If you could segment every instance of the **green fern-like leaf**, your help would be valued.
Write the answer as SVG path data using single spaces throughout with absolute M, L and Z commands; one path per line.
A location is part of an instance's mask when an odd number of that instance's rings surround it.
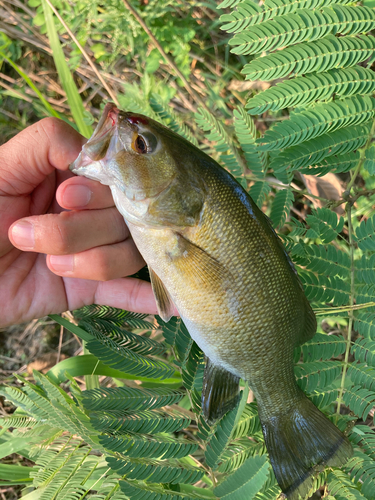
M 354 386 L 346 389 L 343 395 L 343 399 L 345 403 L 357 416 L 365 421 L 369 413 L 373 407 L 375 403 L 375 392 L 369 390 L 358 386 Z
M 322 9 L 312 11 L 303 9 L 298 10 L 298 14 L 290 14 L 278 17 L 271 21 L 267 21 L 235 35 L 228 44 L 236 47 L 230 51 L 237 54 L 256 54 L 263 51 L 277 50 L 281 47 L 303 42 L 307 40 L 314 41 L 330 34 L 335 34 L 339 32 L 352 35 L 369 31 L 375 26 L 375 14 L 371 9 L 364 7 L 350 7 L 338 5 L 334 5 Z
M 251 441 L 247 438 L 236 439 L 228 445 L 221 455 L 220 460 L 220 464 L 217 470 L 221 473 L 229 473 L 239 468 L 249 457 L 258 455 L 261 456 L 266 453 L 266 448 L 263 439 L 263 435 L 261 431 L 252 435 L 252 439 Z
M 372 94 L 375 88 L 375 72 L 358 66 L 344 69 L 335 69 L 325 72 L 304 77 L 300 77 L 287 81 L 279 83 L 275 86 L 261 92 L 247 102 L 246 107 L 252 115 L 263 113 L 268 110 L 277 111 L 288 107 L 305 106 L 317 100 L 321 101 L 330 99 L 334 93 L 339 97 L 345 97 L 356 94 L 366 95 L 367 94 Z
M 301 346 L 301 350 L 303 355 L 303 362 L 310 362 L 320 360 L 328 360 L 334 357 L 338 357 L 345 352 L 346 344 L 345 339 L 341 336 L 321 334 L 317 332 L 313 338 Z
M 240 4 L 241 0 L 223 0 L 218 6 L 217 8 L 220 9 L 228 8 L 231 7 L 235 7 L 239 2 Z
M 267 195 L 270 191 L 270 187 L 268 183 L 264 181 L 259 181 L 254 183 L 251 187 L 249 191 L 250 195 L 255 203 L 256 203 L 258 207 L 262 207 L 264 201 Z
M 232 139 L 224 128 L 221 122 L 212 114 L 208 111 L 202 108 L 199 108 L 195 116 L 197 124 L 203 131 L 208 132 L 207 139 L 216 142 L 215 149 L 222 154 L 220 158 L 231 173 L 236 177 L 241 177 L 243 173 L 242 167 L 238 158 L 238 154 L 234 147 Z
M 320 238 L 323 243 L 329 243 L 335 239 L 341 232 L 344 226 L 344 221 L 343 217 L 338 217 L 335 212 L 333 212 L 326 208 L 319 208 L 306 217 L 306 221 L 310 228 L 306 233 L 306 238 Z
M 375 251 L 375 216 L 370 218 L 362 221 L 356 230 L 355 236 L 355 240 L 362 251 Z
M 237 407 L 232 410 L 225 415 L 216 426 L 214 434 L 212 434 L 207 444 L 205 456 L 206 461 L 209 466 L 214 469 L 217 468 L 218 464 L 225 449 L 229 444 L 232 438 L 234 430 L 245 408 L 248 391 L 248 388 L 242 396 L 241 400 Z
M 316 165 L 325 158 L 330 156 L 347 154 L 365 145 L 369 135 L 371 124 L 364 124 L 355 126 L 343 128 L 333 132 L 327 133 L 318 137 L 305 142 L 300 145 L 291 147 L 286 149 L 273 158 L 270 163 L 270 167 L 275 171 L 275 175 L 279 178 L 281 173 L 283 176 L 286 169 L 290 175 L 295 170 L 300 170 L 307 169 L 304 173 L 308 173 L 308 169 L 311 165 Z
M 24 416 L 16 416 L 4 417 L 0 419 L 0 426 L 5 429 L 11 428 L 11 427 L 19 429 L 26 428 L 31 428 L 37 425 L 38 425 L 39 422 L 35 419 L 31 417 L 23 415 Z
M 324 39 L 313 42 L 304 43 L 291 47 L 285 49 L 277 53 L 258 58 L 245 65 L 242 71 L 246 76 L 246 79 L 269 81 L 287 76 L 297 76 L 314 72 L 321 72 L 340 67 L 349 67 L 366 60 L 374 53 L 375 47 L 375 39 L 364 35 L 357 37 L 350 36 L 338 38 L 329 34 Z
M 229 500 L 242 500 L 245 498 L 251 500 L 266 482 L 269 472 L 269 467 L 270 465 L 265 456 L 256 456 L 248 459 L 243 465 L 216 487 L 214 491 L 215 495 L 222 499 Z
M 106 306 L 102 306 L 93 304 L 74 311 L 73 312 L 74 317 L 79 320 L 82 320 L 90 318 L 98 318 L 105 319 L 119 325 L 127 324 L 134 328 L 139 328 L 148 330 L 151 329 L 155 329 L 155 325 L 146 320 L 147 314 L 135 313 L 112 307 Z
M 357 361 L 367 364 L 375 368 L 375 342 L 367 339 L 358 338 L 352 346 L 351 351 Z
M 190 420 L 183 415 L 175 412 L 172 416 L 160 411 L 155 410 L 151 411 L 139 411 L 135 414 L 124 414 L 123 410 L 112 410 L 114 411 L 94 412 L 90 414 L 91 421 L 94 427 L 102 432 L 113 432 L 120 433 L 127 432 L 147 434 L 152 434 L 164 432 L 168 433 L 177 432 L 190 425 Z
M 374 300 L 375 294 L 375 285 L 371 284 L 367 285 L 367 284 L 364 285 L 360 284 L 357 288 L 356 293 L 356 298 L 357 304 L 364 304 L 375 301 Z
M 336 155 L 327 157 L 317 164 L 311 167 L 299 169 L 300 173 L 310 175 L 323 176 L 330 172 L 335 173 L 343 173 L 348 172 L 353 169 L 357 166 L 360 159 L 360 151 L 356 151 L 342 155 Z
M 327 479 L 330 495 L 337 500 L 366 500 L 355 487 L 355 485 L 348 477 L 343 471 L 334 470 L 329 474 Z
M 294 200 L 294 195 L 292 191 L 288 189 L 284 189 L 277 192 L 273 201 L 271 209 L 270 218 L 272 221 L 274 227 L 283 226 L 293 204 Z
M 257 494 L 254 498 L 254 500 L 275 500 L 279 497 L 281 492 L 280 488 L 276 485 L 277 486 L 273 486 L 262 492 Z
M 329 303 L 332 301 L 333 304 L 338 306 L 347 304 L 350 296 L 350 287 L 348 283 L 336 276 L 331 277 L 327 276 L 316 275 L 310 272 L 302 271 L 299 275 L 304 286 L 305 294 L 309 300 L 318 303 Z
M 196 146 L 198 146 L 198 141 L 189 129 L 177 116 L 172 110 L 171 107 L 164 103 L 160 96 L 154 93 L 150 99 L 150 106 L 167 127 L 183 137 Z
M 112 457 L 107 457 L 107 462 L 111 469 L 115 471 L 122 476 L 126 475 L 127 479 L 135 479 L 138 481 L 147 481 L 155 483 L 165 483 L 176 484 L 181 483 L 186 484 L 195 483 L 202 478 L 204 471 L 199 469 L 179 464 L 177 460 L 159 461 L 154 461 L 138 459 L 131 459 L 123 460 Z
M 301 388 L 301 389 L 310 393 L 318 388 L 322 388 L 328 386 L 341 375 L 342 365 L 340 361 L 322 361 L 320 362 L 312 362 L 295 365 L 294 369 L 298 384 Z
M 256 140 L 261 150 L 268 151 L 292 146 L 321 135 L 325 133 L 339 129 L 346 126 L 358 124 L 367 121 L 373 117 L 375 108 L 375 100 L 370 97 L 353 96 L 342 100 L 330 103 L 318 105 L 313 108 L 297 113 L 293 113 L 288 121 L 284 121 L 277 124 L 266 132 L 263 138 Z
M 238 33 L 246 29 L 250 26 L 266 21 L 275 17 L 298 11 L 301 9 L 307 9 L 312 10 L 335 3 L 346 4 L 351 3 L 350 0 L 339 1 L 325 0 L 296 0 L 292 1 L 284 0 L 269 0 L 264 2 L 264 9 L 250 0 L 243 0 L 237 7 L 237 9 L 230 14 L 225 14 L 220 17 L 220 21 L 225 22 L 221 29 L 231 33 Z
M 302 42 L 308 39 L 315 40 L 338 30 L 340 22 L 336 17 L 331 9 L 327 8 L 320 11 L 314 11 L 302 10 L 297 14 L 290 14 L 278 17 L 273 20 L 264 22 L 257 26 L 253 26 L 249 29 L 237 34 L 229 41 L 229 45 L 234 46 L 231 52 L 242 55 L 255 54 L 265 51 L 269 51 L 276 50 L 282 47 Z
M 256 136 L 256 129 L 253 121 L 243 108 L 237 108 L 234 112 L 234 123 L 236 135 L 244 154 L 248 168 L 256 175 L 264 175 L 266 168 L 266 161 L 267 157 L 266 154 L 260 152 L 255 144 Z
M 344 470 L 348 472 L 351 479 L 356 482 L 360 481 L 362 498 L 366 498 L 369 499 L 374 498 L 375 492 L 375 461 L 373 460 L 367 455 L 358 451 L 355 451 L 354 455 L 344 467 Z
M 126 348 L 143 355 L 154 355 L 163 354 L 166 350 L 166 346 L 161 343 L 140 335 L 128 331 L 107 320 L 99 318 L 94 318 L 89 321 L 84 320 L 79 322 L 79 326 L 95 336 L 97 332 L 101 333 L 112 339 L 118 345 Z
M 363 167 L 370 175 L 374 175 L 375 173 L 375 147 L 373 146 L 366 149 L 365 154 L 365 161 L 363 165 Z
M 365 425 L 356 425 L 352 430 L 349 436 L 350 441 L 354 444 L 359 446 L 370 458 L 375 459 L 375 434 L 373 430 L 371 430 L 369 426 Z
M 358 333 L 368 339 L 375 340 L 375 313 L 371 313 L 364 311 L 357 311 L 355 317 L 354 327 L 358 332 Z
M 154 388 L 152 389 L 140 388 L 120 387 L 118 388 L 103 388 L 84 391 L 82 394 L 82 403 L 86 410 L 93 411 L 107 411 L 120 410 L 130 412 L 141 410 L 149 410 L 169 405 L 178 403 L 185 394 L 180 391 L 175 391 L 163 388 Z
M 348 276 L 351 266 L 350 258 L 348 254 L 331 245 L 327 246 L 321 245 L 303 245 L 303 255 L 299 254 L 294 257 L 296 263 L 303 266 L 308 270 L 321 275 L 338 276 L 345 278 Z
M 213 496 L 207 496 L 205 490 L 201 488 L 201 494 L 197 492 L 197 490 L 186 492 L 178 492 L 174 490 L 169 490 L 164 488 L 160 485 L 154 484 L 150 485 L 140 482 L 120 481 L 120 487 L 124 494 L 131 500 L 209 500 Z
M 375 390 L 375 369 L 366 365 L 365 363 L 351 363 L 348 369 L 348 375 L 353 383 L 354 384 L 370 390 Z
M 232 439 L 237 439 L 249 435 L 253 435 L 261 430 L 259 417 L 256 405 L 253 403 L 249 403 L 251 404 L 246 404 L 237 424 L 234 428 L 232 434 Z
M 133 435 L 123 436 L 113 436 L 105 435 L 99 436 L 99 443 L 106 449 L 116 453 L 122 457 L 140 458 L 167 459 L 173 458 L 178 459 L 193 453 L 197 450 L 198 444 L 182 439 L 177 440 L 166 436 L 160 436 L 155 437 L 137 434 Z
M 172 377 L 175 371 L 173 367 L 162 361 L 154 358 L 143 356 L 127 348 L 119 346 L 116 342 L 102 334 L 97 330 L 93 330 L 97 340 L 87 342 L 87 347 L 90 352 L 101 360 L 105 364 L 119 370 L 135 375 L 145 377 L 166 379 Z

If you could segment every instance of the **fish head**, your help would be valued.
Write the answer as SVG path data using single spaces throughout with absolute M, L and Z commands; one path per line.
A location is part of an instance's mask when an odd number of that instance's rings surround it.
M 199 184 L 186 168 L 186 156 L 183 151 L 187 147 L 195 148 L 179 136 L 157 122 L 141 114 L 120 111 L 114 104 L 107 104 L 100 120 L 92 136 L 83 147 L 80 154 L 70 167 L 71 171 L 110 186 L 117 208 L 128 221 L 139 224 L 163 225 L 169 222 L 174 225 L 192 225 L 191 214 L 194 220 L 203 205 L 203 196 Z

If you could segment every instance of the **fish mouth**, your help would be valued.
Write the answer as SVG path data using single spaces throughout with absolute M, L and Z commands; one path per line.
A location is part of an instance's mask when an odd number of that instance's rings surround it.
M 108 168 L 108 161 L 110 164 L 110 158 L 115 156 L 123 150 L 128 151 L 130 148 L 130 139 L 135 131 L 136 132 L 149 124 L 150 120 L 145 116 L 134 113 L 121 111 L 114 103 L 107 103 L 104 108 L 103 113 L 92 135 L 84 146 L 83 144 L 82 150 L 77 159 L 71 164 L 69 168 L 73 173 L 87 177 L 100 182 L 111 187 L 115 187 L 124 193 L 129 200 L 135 202 L 140 202 L 157 196 L 163 191 L 168 188 L 174 178 L 174 176 L 161 186 L 147 186 L 140 188 L 124 184 L 123 180 L 119 171 L 114 168 Z M 129 136 L 129 143 L 126 141 Z M 122 133 L 118 133 L 121 129 Z
M 139 114 L 128 112 L 120 111 L 114 103 L 107 103 L 104 108 L 103 113 L 94 132 L 93 137 L 97 138 L 101 138 L 113 128 L 117 125 L 120 126 L 124 120 L 135 128 L 140 128 L 136 125 L 149 125 L 149 120 L 146 116 Z

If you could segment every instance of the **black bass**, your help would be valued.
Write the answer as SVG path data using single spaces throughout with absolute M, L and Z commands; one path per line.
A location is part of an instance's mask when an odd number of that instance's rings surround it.
M 290 500 L 305 498 L 312 484 L 312 476 L 324 466 L 341 466 L 350 456 L 353 451 L 348 440 L 313 404 L 297 386 L 293 371 L 293 349 L 315 336 L 316 320 L 292 263 L 267 218 L 233 177 L 208 156 L 181 137 L 160 124 L 142 115 L 119 111 L 113 104 L 108 103 L 93 135 L 71 167 L 72 171 L 110 186 L 116 206 L 125 219 L 136 245 L 148 265 L 160 316 L 168 322 L 175 304 L 189 332 L 207 357 L 202 398 L 203 415 L 211 425 L 237 404 L 240 378 L 247 380 L 256 397 L 264 436 L 271 463 L 281 489 Z

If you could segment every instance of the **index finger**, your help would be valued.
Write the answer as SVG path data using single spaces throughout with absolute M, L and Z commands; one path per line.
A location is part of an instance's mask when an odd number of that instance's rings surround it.
M 69 166 L 77 157 L 86 139 L 65 122 L 56 118 L 45 118 L 25 129 L 10 140 L 1 147 L 0 172 L 0 194 L 15 196 L 28 194 L 37 186 L 52 172 L 56 169 L 61 170 L 67 170 Z

